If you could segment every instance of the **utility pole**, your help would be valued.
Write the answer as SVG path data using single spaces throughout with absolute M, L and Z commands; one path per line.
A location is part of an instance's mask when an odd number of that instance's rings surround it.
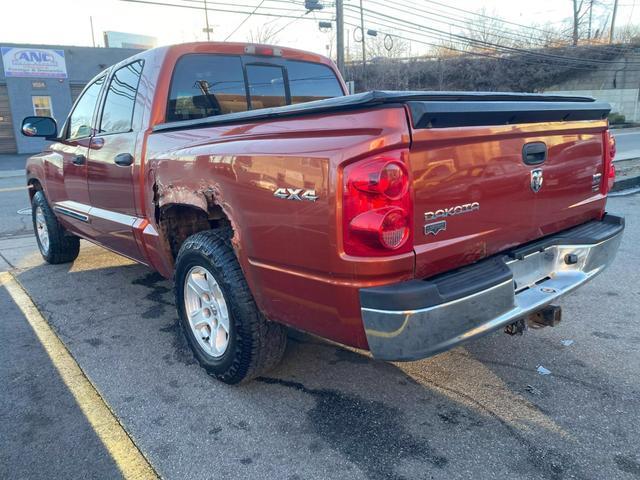
M 618 4 L 618 0 L 614 0 L 613 12 L 612 16 L 610 32 L 609 39 L 609 44 L 613 43 L 614 33 L 615 23 L 617 11 Z
M 92 44 L 94 48 L 96 47 L 94 31 L 93 20 L 91 15 L 90 18 L 90 23 L 92 40 Z
M 577 46 L 578 42 L 578 28 L 579 16 L 577 0 L 573 0 L 573 37 L 572 42 L 574 46 Z
M 362 49 L 362 61 L 363 83 L 363 89 L 366 90 L 367 81 L 366 72 L 366 50 L 365 39 L 364 20 L 362 0 L 360 0 L 360 20 Z
M 588 31 L 588 40 L 591 40 L 592 24 L 593 3 L 593 0 L 590 0 L 589 7 L 589 12 Z
M 337 51 L 337 63 L 338 69 L 343 76 L 345 74 L 344 65 L 345 61 L 344 42 L 344 23 L 343 0 L 336 0 L 336 15 Z
M 207 6 L 207 0 L 204 0 L 204 8 L 205 16 L 206 28 L 205 28 L 207 36 L 207 41 L 210 41 L 210 37 L 211 29 L 209 25 L 208 13 Z

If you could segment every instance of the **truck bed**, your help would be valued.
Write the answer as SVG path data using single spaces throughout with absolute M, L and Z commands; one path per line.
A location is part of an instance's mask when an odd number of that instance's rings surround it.
M 443 128 L 452 126 L 475 125 L 492 125 L 554 121 L 585 120 L 605 119 L 610 110 L 609 104 L 596 101 L 591 97 L 564 96 L 548 94 L 507 93 L 487 92 L 371 91 L 358 94 L 272 108 L 246 111 L 193 120 L 188 120 L 161 124 L 154 126 L 153 131 L 166 131 L 283 118 L 314 114 L 339 112 L 388 105 L 408 105 L 413 125 L 417 128 Z

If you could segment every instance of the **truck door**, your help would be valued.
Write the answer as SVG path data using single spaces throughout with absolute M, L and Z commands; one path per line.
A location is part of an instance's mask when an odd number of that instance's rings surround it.
M 143 61 L 135 61 L 115 70 L 110 78 L 99 117 L 98 127 L 95 135 L 92 139 L 88 162 L 88 184 L 91 203 L 91 220 L 97 236 L 96 240 L 118 252 L 136 260 L 144 260 L 133 233 L 133 226 L 142 221 L 136 210 L 136 201 L 134 193 L 133 175 L 140 165 L 140 151 L 136 150 L 141 129 L 139 123 L 143 106 L 140 102 L 136 105 L 137 92 L 143 66 Z
M 93 233 L 89 215 L 90 203 L 87 180 L 87 160 L 89 156 L 89 149 L 93 133 L 94 119 L 102 88 L 105 82 L 106 75 L 103 75 L 86 87 L 76 103 L 69 117 L 60 141 L 51 148 L 62 157 L 62 165 L 64 192 L 57 198 L 52 198 L 54 210 L 59 214 L 59 218 L 72 230 L 91 237 Z

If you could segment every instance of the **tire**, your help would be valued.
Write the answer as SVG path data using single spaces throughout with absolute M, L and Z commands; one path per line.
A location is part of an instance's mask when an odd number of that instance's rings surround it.
M 45 261 L 50 264 L 58 264 L 71 262 L 76 259 L 79 253 L 80 242 L 78 237 L 70 234 L 62 227 L 49 205 L 43 192 L 38 190 L 33 197 L 32 202 L 32 220 L 37 243 L 41 254 Z
M 277 365 L 282 358 L 286 345 L 286 332 L 284 327 L 266 319 L 256 305 L 230 242 L 231 230 L 227 228 L 200 232 L 186 239 L 181 247 L 177 257 L 174 276 L 176 304 L 182 329 L 199 364 L 211 375 L 224 383 L 235 384 L 253 379 Z

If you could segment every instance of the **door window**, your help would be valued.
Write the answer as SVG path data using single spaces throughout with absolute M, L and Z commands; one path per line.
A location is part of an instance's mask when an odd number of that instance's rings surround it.
M 143 61 L 138 61 L 127 65 L 117 70 L 114 74 L 112 78 L 107 91 L 100 124 L 99 133 L 118 133 L 131 131 L 136 96 L 143 66 Z
M 51 102 L 51 96 L 32 96 L 32 101 L 34 116 L 53 117 L 52 107 Z
M 216 115 L 246 111 L 247 105 L 245 85 L 241 59 L 237 56 L 198 54 L 184 55 L 176 65 L 172 79 L 167 111 L 167 121 L 173 121 L 195 119 Z
M 287 104 L 283 68 L 279 66 L 271 65 L 247 65 L 246 69 L 251 106 L 252 109 L 257 109 L 283 106 Z
M 102 76 L 88 87 L 81 96 L 69 118 L 69 125 L 67 138 L 71 140 L 90 136 L 92 133 L 92 123 L 95 110 L 99 97 L 100 91 L 105 80 L 105 76 Z

